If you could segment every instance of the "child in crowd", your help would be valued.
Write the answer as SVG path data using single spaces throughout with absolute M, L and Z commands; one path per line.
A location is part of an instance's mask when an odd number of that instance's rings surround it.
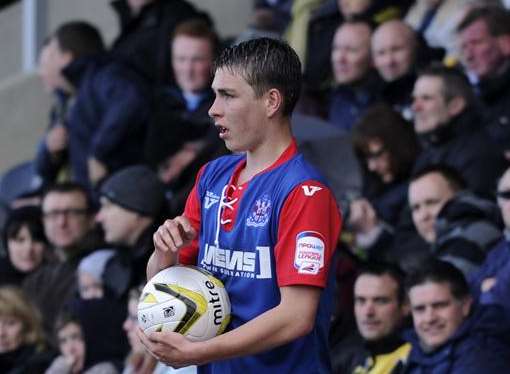
M 114 365 L 109 362 L 91 362 L 87 358 L 86 351 L 87 351 L 82 329 L 79 319 L 75 316 L 64 311 L 57 320 L 55 330 L 59 346 L 60 354 L 46 371 L 45 374 L 117 374 L 118 372 Z
M 105 292 L 103 281 L 103 276 L 106 265 L 109 259 L 115 254 L 115 250 L 101 249 L 93 252 L 81 260 L 81 261 L 78 267 L 78 284 L 80 297 L 85 300 L 92 299 L 99 299 L 103 297 Z

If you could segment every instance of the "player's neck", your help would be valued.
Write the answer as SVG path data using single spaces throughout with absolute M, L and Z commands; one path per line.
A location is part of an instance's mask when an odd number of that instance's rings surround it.
M 277 161 L 284 151 L 288 148 L 292 141 L 292 136 L 289 125 L 282 125 L 279 130 L 266 137 L 266 141 L 258 146 L 257 148 L 246 153 L 246 167 L 240 172 L 238 183 L 241 184 L 249 180 L 255 175 L 269 167 Z

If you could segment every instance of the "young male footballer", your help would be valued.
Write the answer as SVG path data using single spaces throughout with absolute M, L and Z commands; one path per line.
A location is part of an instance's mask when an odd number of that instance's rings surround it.
M 215 76 L 212 85 L 216 98 L 209 112 L 225 144 L 235 154 L 214 160 L 201 169 L 182 216 L 167 220 L 154 235 L 155 250 L 148 263 L 147 276 L 151 277 L 159 271 L 177 263 L 197 265 L 210 271 L 224 283 L 230 297 L 232 312 L 230 325 L 225 333 L 207 341 L 193 343 L 178 333 L 162 332 L 146 335 L 139 329 L 139 335 L 146 348 L 161 361 L 176 368 L 196 363 L 200 373 L 330 373 L 327 343 L 331 298 L 331 279 L 328 275 L 341 224 L 341 218 L 333 195 L 318 172 L 299 155 L 291 130 L 290 117 L 299 95 L 301 82 L 301 65 L 295 52 L 283 42 L 262 37 L 225 49 L 215 64 Z

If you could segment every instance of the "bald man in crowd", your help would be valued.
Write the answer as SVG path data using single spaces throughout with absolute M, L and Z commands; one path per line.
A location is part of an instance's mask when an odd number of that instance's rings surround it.
M 380 80 L 372 67 L 371 51 L 370 47 L 372 31 L 371 27 L 366 21 L 346 21 L 339 26 L 335 34 L 332 47 L 331 61 L 335 83 L 335 87 L 332 92 L 329 108 L 329 121 L 337 127 L 349 131 L 361 116 L 366 108 L 375 102 Z

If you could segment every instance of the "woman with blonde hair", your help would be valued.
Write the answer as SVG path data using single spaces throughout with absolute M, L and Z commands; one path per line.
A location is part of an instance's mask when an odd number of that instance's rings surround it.
M 51 359 L 51 354 L 45 351 L 44 339 L 42 331 L 40 313 L 28 300 L 19 288 L 12 286 L 2 286 L 0 289 L 0 372 L 5 374 L 30 373 L 42 372 L 48 365 Z

